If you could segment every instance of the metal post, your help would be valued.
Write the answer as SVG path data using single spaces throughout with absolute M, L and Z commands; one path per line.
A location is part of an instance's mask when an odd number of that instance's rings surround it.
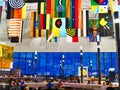
M 31 77 L 30 70 L 31 62 L 32 61 L 28 60 L 28 71 L 29 71 L 28 73 Z
M 90 60 L 90 76 L 92 76 L 92 60 Z
M 117 54 L 118 66 L 118 81 L 119 85 L 118 86 L 118 90 L 120 90 L 120 34 L 119 36 L 120 32 L 119 27 L 119 23 L 115 23 L 116 36 L 116 42 Z
M 80 49 L 80 59 L 81 71 L 81 83 L 83 83 L 83 70 L 82 57 L 83 53 L 82 46 L 81 44 Z
M 97 52 L 98 64 L 98 84 L 101 84 L 101 73 L 100 60 L 100 42 L 97 42 Z
M 36 76 L 36 65 L 37 55 L 37 51 L 35 51 L 34 61 L 33 65 L 34 63 L 34 76 Z
M 64 55 L 62 55 L 62 78 L 64 78 Z

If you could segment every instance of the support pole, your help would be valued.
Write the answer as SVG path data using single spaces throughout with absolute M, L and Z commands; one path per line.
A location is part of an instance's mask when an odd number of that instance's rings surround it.
M 97 42 L 97 52 L 98 64 L 98 84 L 101 84 L 101 73 L 100 60 L 100 42 Z
M 83 83 L 83 67 L 82 58 L 83 54 L 82 45 L 80 47 L 80 59 L 81 71 L 81 83 Z

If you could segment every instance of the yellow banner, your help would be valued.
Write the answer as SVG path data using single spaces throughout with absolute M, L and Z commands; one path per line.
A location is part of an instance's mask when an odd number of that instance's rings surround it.
M 26 19 L 26 3 L 22 8 L 22 19 Z

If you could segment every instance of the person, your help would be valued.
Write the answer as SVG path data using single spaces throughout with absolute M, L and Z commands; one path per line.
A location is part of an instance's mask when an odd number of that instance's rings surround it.
M 10 85 L 10 90 L 14 90 L 15 86 L 14 88 L 15 84 L 15 81 L 13 80 L 11 80 Z
M 26 85 L 26 83 L 23 78 L 22 80 L 21 78 L 20 82 L 21 90 L 24 90 Z
M 58 83 L 58 88 L 62 88 L 62 81 L 60 79 Z
M 102 85 L 102 90 L 106 90 L 107 86 L 106 88 L 106 82 L 104 81 Z
M 115 90 L 111 82 L 110 81 L 109 85 L 106 90 Z
M 50 79 L 47 84 L 47 90 L 52 90 L 53 85 Z

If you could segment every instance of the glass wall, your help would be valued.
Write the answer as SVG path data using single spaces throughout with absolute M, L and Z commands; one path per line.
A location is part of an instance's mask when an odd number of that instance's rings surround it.
M 15 69 L 19 68 L 22 69 L 22 75 L 39 75 L 56 76 L 60 76 L 61 74 L 65 76 L 76 75 L 77 77 L 78 73 L 78 68 L 80 65 L 80 53 L 78 52 L 36 52 L 38 53 L 32 52 L 16 52 L 14 53 L 14 57 L 13 68 Z M 114 52 L 102 52 L 100 53 L 101 65 L 101 73 L 104 74 L 109 75 L 109 68 L 115 68 L 115 73 L 119 72 L 118 71 L 117 66 L 117 54 Z M 97 76 L 98 65 L 97 60 L 97 52 L 83 52 L 83 56 L 82 60 L 83 62 L 83 66 L 88 67 L 88 75 L 92 75 Z M 64 61 L 62 64 L 63 66 L 61 69 L 61 62 Z M 63 57 L 64 54 L 64 59 Z M 62 73 L 61 71 L 62 68 Z

